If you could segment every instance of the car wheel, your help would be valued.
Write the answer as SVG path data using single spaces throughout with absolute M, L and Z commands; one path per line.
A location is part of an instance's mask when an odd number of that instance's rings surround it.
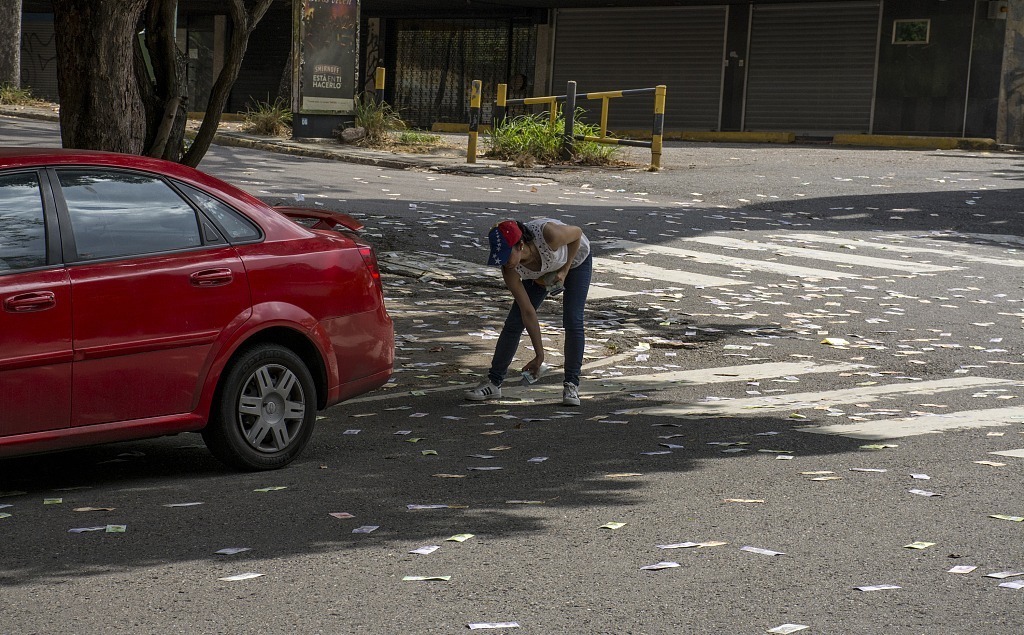
M 316 416 L 316 388 L 308 368 L 294 352 L 281 346 L 267 344 L 253 347 L 242 353 L 223 377 L 218 400 L 211 408 L 211 419 L 203 434 L 206 444 L 215 456 L 229 465 L 248 470 L 268 470 L 283 467 L 296 458 L 309 441 Z

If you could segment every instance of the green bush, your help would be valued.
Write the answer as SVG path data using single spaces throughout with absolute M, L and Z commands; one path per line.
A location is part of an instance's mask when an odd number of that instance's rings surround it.
M 273 103 L 261 102 L 247 107 L 244 117 L 242 129 L 247 132 L 267 136 L 288 136 L 291 130 L 292 118 L 291 110 L 285 102 L 280 98 Z
M 407 127 L 397 111 L 385 102 L 378 103 L 372 93 L 365 93 L 355 102 L 355 125 L 366 130 L 366 137 L 362 143 L 370 147 L 384 145 L 392 141 L 391 130 L 403 130 Z
M 0 104 L 5 105 L 35 105 L 41 102 L 33 97 L 29 88 L 21 88 L 5 83 L 0 85 Z
M 487 142 L 490 147 L 488 155 L 513 162 L 519 167 L 529 167 L 536 163 L 556 163 L 561 161 L 562 138 L 566 121 L 560 111 L 553 124 L 548 113 L 526 115 L 507 120 L 502 124 L 493 128 L 487 137 Z M 609 163 L 619 148 L 615 146 L 575 140 L 570 162 L 586 165 L 603 165 Z M 582 121 L 584 109 L 577 109 L 574 124 L 574 135 L 599 136 L 599 127 Z

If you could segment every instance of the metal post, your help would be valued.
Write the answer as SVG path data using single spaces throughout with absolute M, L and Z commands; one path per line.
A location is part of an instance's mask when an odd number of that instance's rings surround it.
M 376 67 L 375 80 L 375 85 L 374 83 L 376 102 L 379 105 L 384 103 L 385 75 L 385 67 Z
M 652 128 L 651 157 L 651 169 L 656 170 L 660 169 L 664 128 L 665 108 L 666 94 L 667 89 L 666 85 L 657 85 L 655 93 L 654 118 Z
M 492 129 L 504 123 L 506 117 L 507 85 L 503 83 L 497 85 L 497 97 L 495 110 L 492 123 Z
M 563 113 L 565 124 L 563 138 L 562 157 L 567 160 L 572 158 L 574 141 L 573 137 L 574 131 L 574 115 L 576 100 L 576 81 L 567 81 L 566 98 Z
M 610 97 L 602 97 L 602 107 L 600 123 L 600 137 L 604 138 L 607 134 L 607 125 L 609 102 Z
M 473 80 L 472 84 L 471 97 L 469 131 L 469 135 L 467 151 L 467 163 L 476 163 L 478 132 L 480 117 L 482 85 L 482 80 Z

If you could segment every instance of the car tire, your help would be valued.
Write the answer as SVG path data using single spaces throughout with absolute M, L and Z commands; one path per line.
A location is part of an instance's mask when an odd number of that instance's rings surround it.
M 261 344 L 245 350 L 234 362 L 222 379 L 215 403 L 211 406 L 211 419 L 202 433 L 205 442 L 212 453 L 224 463 L 237 468 L 254 471 L 278 469 L 288 464 L 300 454 L 310 439 L 316 417 L 316 389 L 312 376 L 302 359 L 288 348 L 272 344 Z

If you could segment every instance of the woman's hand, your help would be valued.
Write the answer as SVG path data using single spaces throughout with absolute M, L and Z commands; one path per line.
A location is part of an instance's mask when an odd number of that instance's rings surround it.
M 544 361 L 543 354 L 540 354 L 524 366 L 522 370 L 524 372 L 528 372 L 535 377 L 538 375 L 540 368 Z

